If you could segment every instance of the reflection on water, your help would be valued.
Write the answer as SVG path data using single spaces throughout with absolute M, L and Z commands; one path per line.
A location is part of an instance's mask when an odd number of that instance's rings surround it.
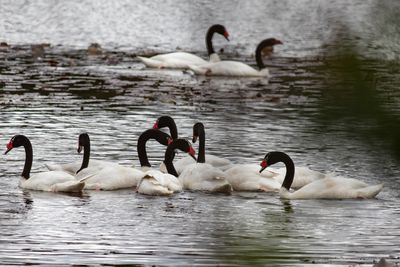
M 328 26 L 334 19 L 347 21 L 353 31 L 359 21 L 381 5 L 368 1 L 355 1 L 352 6 L 335 0 L 323 6 L 317 2 L 275 3 L 264 8 L 265 1 L 202 3 L 182 3 L 178 10 L 168 1 L 137 5 L 135 12 L 131 12 L 133 2 L 120 1 L 114 6 L 103 1 L 93 6 L 89 3 L 37 1 L 33 3 L 17 1 L 1 7 L 0 18 L 9 24 L 16 20 L 23 21 L 12 28 L 6 27 L 9 45 L 0 47 L 0 145 L 5 145 L 14 134 L 25 134 L 31 139 L 34 153 L 33 172 L 44 170 L 44 163 L 81 160 L 75 149 L 78 134 L 85 131 L 91 134 L 93 158 L 113 160 L 129 165 L 137 165 L 136 141 L 140 133 L 153 125 L 157 117 L 167 114 L 175 117 L 181 137 L 191 137 L 193 123 L 201 121 L 205 124 L 207 153 L 226 157 L 238 163 L 258 163 L 268 151 L 283 150 L 290 154 L 297 165 L 360 179 L 372 184 L 384 182 L 385 186 L 377 199 L 336 201 L 317 200 L 297 201 L 280 200 L 274 193 L 235 193 L 230 196 L 186 192 L 162 199 L 136 194 L 133 189 L 114 192 L 88 192 L 78 195 L 25 191 L 18 188 L 18 176 L 23 167 L 24 153 L 21 148 L 1 158 L 0 169 L 0 251 L 1 265 L 41 264 L 46 265 L 64 264 L 107 265 L 141 264 L 171 266 L 206 265 L 232 266 L 267 265 L 281 266 L 336 265 L 372 265 L 373 261 L 384 257 L 398 263 L 400 231 L 395 223 L 400 213 L 399 205 L 400 189 L 398 161 L 390 137 L 395 140 L 399 114 L 398 67 L 396 63 L 360 56 L 355 61 L 359 67 L 350 69 L 329 51 L 331 46 L 321 47 L 320 42 L 328 44 L 331 36 L 323 30 L 339 31 Z M 214 77 L 196 77 L 187 72 L 169 70 L 145 69 L 134 57 L 134 53 L 175 50 L 176 42 L 193 52 L 203 51 L 204 37 L 193 34 L 207 29 L 213 15 L 223 21 L 235 38 L 226 47 L 224 56 L 255 64 L 250 56 L 257 41 L 253 37 L 266 31 L 278 38 L 284 34 L 285 45 L 267 63 L 273 76 L 270 80 Z M 156 165 L 161 162 L 164 147 L 150 141 L 148 151 L 150 160 Z M 100 54 L 89 55 L 85 49 L 71 48 L 69 44 L 84 46 L 96 40 L 106 47 Z M 66 32 L 37 39 L 51 23 Z M 40 49 L 29 44 L 50 40 L 51 44 Z M 199 18 L 196 22 L 180 25 L 182 17 Z M 157 4 L 167 8 L 168 12 L 154 16 Z M 98 10 L 88 17 L 78 14 L 91 8 Z M 40 25 L 31 23 L 38 15 L 43 15 Z M 369 56 L 384 48 L 364 50 Z M 357 96 L 362 96 L 366 106 L 358 106 Z M 78 5 L 84 9 L 73 7 L 77 14 L 71 17 L 71 5 Z M 82 20 L 90 20 L 85 30 L 75 24 L 83 25 Z M 369 34 L 367 30 L 359 34 L 364 42 Z M 103 9 L 104 20 L 97 19 L 99 9 Z M 388 117 L 376 111 L 376 102 Z M 12 12 L 16 17 L 2 16 L 4 12 Z M 250 16 L 254 9 L 267 10 Z M 260 17 L 269 21 L 259 26 Z M 226 45 L 216 39 L 216 46 Z M 244 15 L 249 26 L 240 20 Z M 200 11 L 193 14 L 193 5 Z M 183 33 L 174 37 L 170 32 Z M 235 20 L 226 17 L 235 14 Z M 117 19 L 126 19 L 122 25 Z M 121 11 L 116 17 L 115 8 Z

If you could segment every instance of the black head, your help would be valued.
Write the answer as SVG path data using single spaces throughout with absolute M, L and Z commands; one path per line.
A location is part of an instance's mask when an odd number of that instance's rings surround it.
M 163 116 L 159 117 L 153 126 L 153 129 L 159 129 L 165 127 L 167 127 L 172 124 L 170 123 L 175 123 L 173 118 L 169 116 Z
M 270 38 L 263 40 L 260 44 L 260 46 L 264 47 L 268 46 L 272 46 L 276 45 L 283 44 L 282 41 L 279 40 L 274 38 Z
M 197 139 L 202 132 L 204 133 L 204 127 L 203 123 L 199 122 L 197 123 L 193 126 L 193 137 L 192 141 L 194 144 L 197 140 Z
M 266 155 L 260 164 L 261 168 L 260 173 L 266 168 L 271 165 L 275 164 L 282 161 L 282 156 L 283 152 L 273 151 L 275 152 L 270 152 L 266 154 Z
M 214 24 L 216 25 L 212 25 L 209 29 L 209 32 L 215 32 L 224 36 L 226 40 L 230 41 L 229 40 L 229 34 L 225 27 L 224 26 L 219 24 Z
M 84 147 L 88 145 L 89 143 L 90 145 L 90 139 L 88 134 L 87 133 L 83 133 L 79 135 L 78 143 L 78 147 L 77 152 L 80 153 Z
M 14 148 L 17 147 L 24 146 L 26 143 L 27 138 L 23 135 L 16 135 L 14 136 L 13 136 L 7 145 L 6 144 L 7 149 L 4 154 L 6 154 Z
M 189 154 L 190 156 L 196 160 L 195 155 L 196 152 L 188 140 L 180 138 L 176 139 L 169 145 L 175 149 L 178 149 Z

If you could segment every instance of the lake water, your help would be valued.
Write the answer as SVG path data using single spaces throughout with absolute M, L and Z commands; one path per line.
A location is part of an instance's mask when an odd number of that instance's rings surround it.
M 44 170 L 44 163 L 73 161 L 82 158 L 76 152 L 77 136 L 82 132 L 89 132 L 92 142 L 92 157 L 138 166 L 136 143 L 140 133 L 151 126 L 160 115 L 171 115 L 176 120 L 181 136 L 190 138 L 194 122 L 202 121 L 206 128 L 207 153 L 226 157 L 237 163 L 258 163 L 268 151 L 278 150 L 287 152 L 297 165 L 362 180 L 371 184 L 385 183 L 384 190 L 373 200 L 282 200 L 274 193 L 234 193 L 230 196 L 185 192 L 168 197 L 150 197 L 137 194 L 133 189 L 108 192 L 86 191 L 80 196 L 20 190 L 18 180 L 23 167 L 24 149 L 16 149 L 0 159 L 0 265 L 35 265 L 226 266 L 371 266 L 382 257 L 393 263 L 400 263 L 400 230 L 398 220 L 400 213 L 399 127 L 400 103 L 400 67 L 397 62 L 399 52 L 398 1 L 297 1 L 119 1 L 0 1 L 0 41 L 9 45 L 0 47 L 0 145 L 5 146 L 14 134 L 24 134 L 31 139 L 34 152 L 33 172 Z M 229 44 L 221 37 L 214 38 L 216 49 L 224 48 L 223 58 L 244 61 L 254 66 L 253 51 L 259 40 L 273 36 L 284 42 L 266 62 L 272 75 L 271 79 L 198 77 L 183 71 L 147 69 L 135 58 L 136 54 L 145 55 L 182 49 L 204 56 L 204 32 L 213 23 L 224 23 L 231 35 Z M 158 165 L 165 148 L 151 141 L 148 145 L 151 162 Z M 88 55 L 86 48 L 95 41 L 104 48 L 100 55 Z M 42 55 L 30 45 L 49 42 Z

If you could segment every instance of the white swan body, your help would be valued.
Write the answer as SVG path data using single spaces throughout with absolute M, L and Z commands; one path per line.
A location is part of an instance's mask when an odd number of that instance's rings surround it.
M 282 184 L 273 178 L 278 175 L 270 171 L 259 173 L 260 166 L 256 164 L 236 164 L 224 172 L 225 176 L 230 184 L 231 184 L 234 191 L 274 191 L 278 192 Z
M 184 189 L 204 191 L 213 192 L 230 193 L 232 191 L 232 187 L 226 179 L 223 172 L 209 164 L 205 163 L 193 163 L 186 167 L 183 171 L 178 178 L 181 182 Z
M 141 178 L 145 175 L 143 172 L 134 168 L 122 166 L 118 164 L 110 164 L 105 167 L 100 169 L 96 167 L 89 167 L 82 170 L 76 175 L 76 179 L 81 179 L 90 175 L 91 177 L 85 180 L 85 185 L 84 189 L 93 190 L 114 190 L 126 188 L 131 188 L 136 187 Z
M 178 179 L 174 176 L 170 174 L 161 172 L 157 170 L 148 170 L 138 184 L 137 188 L 137 192 L 142 194 L 149 195 L 170 195 L 176 192 L 182 191 L 182 185 Z
M 200 75 L 221 76 L 227 76 L 248 77 L 269 77 L 269 72 L 267 68 L 265 68 L 259 71 L 253 68 L 246 64 L 240 62 L 232 61 L 221 61 L 219 62 L 209 63 L 201 65 L 190 65 L 189 68 L 196 74 Z
M 19 185 L 21 188 L 33 190 L 55 192 L 81 192 L 85 185 L 85 182 L 81 181 L 75 179 L 75 177 L 67 173 L 59 171 L 47 171 L 32 175 L 29 179 L 22 177 L 20 178 Z
M 82 164 L 82 161 L 77 161 L 75 162 L 63 164 L 45 164 L 48 170 L 53 171 L 61 171 L 66 172 L 72 175 L 75 175 L 76 173 L 80 168 Z M 88 167 L 101 169 L 109 165 L 110 164 L 116 164 L 114 163 L 101 160 L 93 160 L 91 159 Z
M 154 56 L 149 58 L 143 57 L 138 56 L 137 58 L 144 64 L 148 67 L 153 68 L 164 68 L 181 69 L 185 69 L 189 68 L 189 65 L 201 65 L 209 62 L 197 56 L 190 53 L 184 52 L 175 52 L 173 53 L 163 54 Z M 213 60 L 216 60 L 220 57 L 216 56 L 212 56 Z
M 342 199 L 365 198 L 372 198 L 376 196 L 383 188 L 383 184 L 375 185 L 371 186 L 363 182 L 356 179 L 339 177 L 326 177 L 326 178 L 314 181 L 306 185 L 298 190 L 293 192 L 289 192 L 286 188 L 282 187 L 280 190 L 280 197 L 287 199 Z

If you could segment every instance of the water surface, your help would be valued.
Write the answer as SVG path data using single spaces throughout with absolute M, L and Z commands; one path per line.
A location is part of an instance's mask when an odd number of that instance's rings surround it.
M 123 1 L 113 4 L 106 1 L 95 2 L 2 1 L 0 38 L 11 46 L 0 48 L 0 141 L 4 147 L 14 134 L 26 134 L 31 140 L 34 152 L 33 172 L 44 170 L 44 163 L 80 160 L 76 148 L 78 133 L 89 132 L 92 142 L 92 157 L 138 166 L 136 144 L 139 134 L 152 126 L 157 117 L 167 114 L 175 117 L 181 137 L 191 137 L 191 126 L 198 121 L 205 123 L 207 153 L 226 157 L 237 163 L 258 163 L 269 150 L 287 151 L 297 165 L 362 180 L 371 184 L 385 183 L 384 190 L 373 200 L 282 200 L 274 193 L 234 193 L 230 196 L 185 192 L 169 197 L 151 197 L 139 195 L 132 189 L 109 192 L 86 191 L 80 196 L 20 190 L 17 178 L 22 170 L 24 153 L 21 148 L 1 157 L 0 170 L 0 258 L 3 265 L 40 264 L 122 265 L 203 266 L 312 266 L 370 266 L 382 257 L 398 263 L 400 231 L 396 222 L 400 212 L 398 153 L 395 148 L 399 114 L 399 66 L 391 59 L 396 47 L 375 46 L 371 34 L 384 34 L 362 25 L 379 25 L 368 18 L 370 14 L 393 16 L 386 5 L 370 1 L 355 1 L 350 5 L 344 1 L 322 2 L 318 1 L 272 2 L 265 6 L 264 1 L 200 3 L 157 1 L 150 3 Z M 217 37 L 215 45 L 225 50 L 223 57 L 236 59 L 254 65 L 251 55 L 260 35 L 272 35 L 285 41 L 267 63 L 272 75 L 271 80 L 242 78 L 198 77 L 183 71 L 146 69 L 135 58 L 135 54 L 174 51 L 177 46 L 204 56 L 204 29 L 216 21 L 225 24 L 233 36 L 229 44 Z M 342 36 L 346 37 L 344 44 L 364 47 L 355 61 L 347 61 L 333 52 Z M 165 147 L 149 142 L 150 160 L 156 167 L 161 161 Z M 86 48 L 91 42 L 99 42 L 104 49 L 100 55 L 88 55 Z M 366 109 L 355 104 L 359 86 L 365 89 L 361 103 L 373 103 Z M 44 54 L 36 55 L 30 44 L 49 42 L 51 47 L 44 47 Z M 357 67 L 349 76 L 344 61 Z

